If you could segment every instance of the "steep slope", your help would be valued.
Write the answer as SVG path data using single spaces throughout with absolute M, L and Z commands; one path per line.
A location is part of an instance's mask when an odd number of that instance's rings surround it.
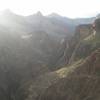
M 47 89 L 51 86 L 57 82 L 61 79 L 63 79 L 63 78 L 68 76 L 68 74 L 72 72 L 76 67 L 74 66 L 77 66 L 81 64 L 82 60 L 81 60 L 79 61 L 78 61 L 71 66 L 70 67 L 66 66 L 56 71 L 51 71 L 53 72 L 46 73 L 40 76 L 33 80 L 31 80 L 26 83 L 17 90 L 16 96 L 16 100 L 34 100 L 32 99 L 37 100 L 38 97 L 43 94 L 46 90 Z
M 51 54 L 56 50 L 56 46 L 58 45 L 57 41 L 56 41 L 52 38 L 47 35 L 46 34 L 45 32 L 41 32 L 41 34 L 37 32 L 35 33 L 39 35 L 28 37 L 30 38 L 22 38 L 21 35 L 17 34 L 16 34 L 2 26 L 1 25 L 2 29 L 0 31 L 0 78 L 0 97 L 2 97 L 2 100 L 13 100 L 14 97 L 11 97 L 15 95 L 17 89 L 21 86 L 28 81 L 32 80 L 39 75 L 43 74 L 50 71 L 49 67 L 47 67 L 49 60 L 53 55 Z
M 91 39 L 91 40 L 96 37 L 97 36 L 94 36 L 92 25 L 93 24 L 82 24 L 80 25 L 79 25 L 76 27 L 74 36 L 72 36 L 64 38 L 61 44 L 59 50 L 58 48 L 58 52 L 57 52 L 53 61 L 54 61 L 53 65 L 57 66 L 61 66 L 60 67 L 64 65 L 71 64 L 73 62 L 78 60 L 83 57 L 84 54 L 84 57 L 88 56 L 89 53 L 90 55 L 90 49 L 91 49 L 88 42 L 86 42 L 87 40 L 87 38 L 92 37 L 94 37 L 89 39 Z M 92 44 L 90 41 L 91 45 L 92 45 L 93 41 Z
M 0 97 L 2 97 L 2 100 L 14 100 L 18 99 L 19 100 L 30 99 L 34 98 L 35 100 L 42 92 L 44 93 L 47 88 L 56 82 L 61 78 L 63 77 L 61 73 L 61 75 L 58 74 L 63 71 L 63 69 L 56 71 L 54 70 L 61 68 L 64 64 L 68 64 L 69 59 L 77 43 L 77 42 L 76 38 L 70 36 L 74 34 L 74 32 L 73 34 L 76 25 L 78 25 L 81 21 L 77 23 L 77 22 L 73 23 L 73 20 L 60 16 L 43 16 L 39 11 L 37 14 L 30 16 L 25 17 L 17 15 L 7 10 L 0 14 Z M 28 95 L 24 94 L 28 92 Z M 65 77 L 67 75 L 67 71 L 66 73 Z M 53 66 L 56 65 L 57 67 Z M 72 42 L 72 44 L 69 43 Z M 59 66 L 62 65 L 61 67 Z M 53 71 L 55 72 L 50 72 Z M 69 70 L 68 73 L 70 72 Z
M 71 64 L 81 59 L 83 59 L 89 56 L 84 62 L 83 60 L 82 63 L 78 65 L 73 65 L 73 67 L 69 66 L 68 68 L 61 68 L 60 70 L 56 71 L 62 79 L 63 77 L 64 79 L 57 80 L 55 84 L 54 82 L 50 87 L 49 85 L 48 89 L 41 94 L 39 95 L 38 100 L 67 100 L 65 99 L 71 100 L 75 99 L 76 100 L 99 100 L 100 98 L 99 93 L 100 89 L 99 84 L 100 84 L 99 75 L 100 67 L 99 69 L 100 63 L 100 49 L 98 49 L 100 46 L 100 28 L 99 21 L 100 19 L 96 19 L 94 25 L 95 23 L 95 27 L 92 27 L 92 25 L 88 24 L 79 25 L 76 30 L 76 33 L 73 40 L 75 44 L 72 43 L 73 46 L 75 47 L 71 54 L 68 65 L 69 64 Z M 66 55 L 65 57 L 68 57 L 68 49 L 71 50 L 70 46 L 66 45 L 64 51 L 65 49 Z M 96 51 L 90 55 L 89 57 L 90 53 L 94 51 L 95 49 Z M 67 75 L 65 74 L 68 72 L 69 72 Z M 62 63 L 61 61 L 60 63 Z M 97 49 L 99 50 L 96 50 Z
M 76 67 L 72 73 L 71 73 L 66 77 L 60 80 L 56 83 L 48 88 L 43 94 L 38 97 L 38 100 L 68 100 L 66 99 L 71 100 L 99 100 L 100 98 L 100 85 L 99 87 L 100 81 L 100 49 L 97 50 L 91 54 L 88 58 L 77 67 Z
M 75 32 L 74 36 L 66 38 L 67 39 L 64 39 L 60 47 L 60 49 L 58 49 L 58 51 L 55 56 L 55 59 L 57 59 L 56 63 L 52 63 L 56 66 L 61 66 L 73 63 L 75 61 L 79 60 L 79 59 L 87 57 L 91 52 L 95 50 L 99 47 L 100 47 L 100 19 L 96 19 L 93 24 L 82 24 L 77 26 Z
M 84 45 L 85 40 L 88 38 L 93 36 L 93 38 L 96 37 L 92 35 L 94 34 L 93 31 L 92 24 L 81 24 L 83 25 L 78 25 L 76 28 L 75 34 L 74 37 L 74 43 L 75 41 L 74 49 L 69 60 L 69 64 L 71 64 L 71 63 L 75 61 L 73 60 L 78 60 L 82 57 L 84 57 L 88 56 L 88 52 L 89 54 L 88 50 L 90 50 L 91 49 L 89 45 L 87 44 L 89 43 L 85 43 Z M 87 50 L 86 52 L 85 50 L 86 48 Z M 79 51 L 77 50 L 80 50 L 80 53 Z M 82 54 L 81 52 L 82 51 Z M 84 53 L 86 54 L 83 54 Z
M 87 56 L 93 51 L 100 47 L 100 19 L 96 19 L 94 22 L 93 26 L 91 25 L 92 26 L 88 26 L 90 27 L 89 29 L 88 27 L 86 24 L 85 27 L 87 27 L 87 29 L 88 29 L 86 33 L 86 30 L 85 31 L 81 30 L 80 31 L 76 31 L 76 36 L 80 36 L 78 37 L 79 39 L 79 41 L 75 48 L 76 48 L 73 52 L 69 62 L 72 63 L 72 62 L 80 59 L 81 58 L 83 58 Z M 80 28 L 79 25 L 78 27 Z

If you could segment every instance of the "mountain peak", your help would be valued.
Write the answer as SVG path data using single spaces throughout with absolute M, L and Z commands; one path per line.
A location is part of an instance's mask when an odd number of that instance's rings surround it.
M 36 14 L 36 16 L 43 16 L 41 12 L 39 10 Z

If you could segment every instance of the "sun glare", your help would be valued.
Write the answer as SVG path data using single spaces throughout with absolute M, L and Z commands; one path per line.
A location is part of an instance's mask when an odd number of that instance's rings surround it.
M 99 13 L 100 9 L 100 5 L 99 7 L 100 1 L 98 0 L 93 0 L 95 1 L 91 0 L 0 0 L 0 11 L 4 10 L 5 9 L 9 9 L 18 14 L 25 15 L 25 16 L 28 15 L 35 13 L 38 11 L 40 11 L 45 15 L 49 14 L 53 12 L 57 13 L 61 15 L 73 18 L 78 17 L 85 17 L 89 16 L 89 17 L 94 15 L 98 13 Z

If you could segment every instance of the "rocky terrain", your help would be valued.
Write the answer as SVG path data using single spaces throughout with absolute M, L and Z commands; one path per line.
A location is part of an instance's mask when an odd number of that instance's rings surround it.
M 37 100 L 74 100 L 72 99 L 77 100 L 99 100 L 100 98 L 100 86 L 99 88 L 100 80 L 100 49 L 99 49 L 94 52 L 81 63 L 81 64 L 74 66 L 75 67 L 73 71 L 63 78 L 58 81 L 52 85 L 43 93 L 39 96 Z
M 74 61 L 70 63 L 70 65 L 60 69 L 61 70 L 56 71 L 60 76 L 60 78 L 62 79 L 58 80 L 46 89 L 46 91 L 39 95 L 37 100 L 99 100 L 100 98 L 100 86 L 99 88 L 100 80 L 100 75 L 99 77 L 100 71 L 100 37 L 100 30 L 99 32 L 100 27 L 99 23 L 100 19 L 96 19 L 94 23 L 95 24 L 95 28 L 93 29 L 92 34 L 88 34 L 90 35 L 84 37 L 84 39 L 82 35 L 81 43 L 79 43 L 77 47 L 77 44 L 76 47 L 72 54 L 73 60 Z M 86 44 L 84 47 L 84 43 Z M 76 64 L 73 63 L 76 62 Z M 95 34 L 93 33 L 96 32 Z M 94 45 L 95 43 L 95 47 Z M 74 57 L 73 55 L 74 53 Z M 81 62 L 80 60 L 81 58 Z M 86 48 L 87 47 L 89 48 Z
M 25 17 L 17 15 L 8 10 L 3 11 L 5 12 L 0 13 L 0 99 L 5 100 L 63 100 L 93 100 L 100 100 L 99 93 L 99 70 L 100 62 L 99 64 L 100 58 L 100 48 L 99 50 L 100 44 L 100 18 L 95 19 L 95 17 L 91 18 L 71 19 L 61 16 L 57 14 L 53 13 L 51 15 L 45 16 L 42 15 L 41 12 L 37 12 L 36 14 Z

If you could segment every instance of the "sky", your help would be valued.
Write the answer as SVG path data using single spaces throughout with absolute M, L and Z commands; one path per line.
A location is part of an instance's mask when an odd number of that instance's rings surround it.
M 65 16 L 71 18 L 87 17 L 95 16 L 96 14 L 100 13 L 100 0 L 0 0 L 0 11 L 7 9 L 9 9 L 15 13 L 18 14 L 23 15 L 25 16 L 30 15 L 37 12 L 38 11 L 40 11 L 44 14 L 42 15 L 47 15 L 53 12 L 54 12 L 63 16 Z

